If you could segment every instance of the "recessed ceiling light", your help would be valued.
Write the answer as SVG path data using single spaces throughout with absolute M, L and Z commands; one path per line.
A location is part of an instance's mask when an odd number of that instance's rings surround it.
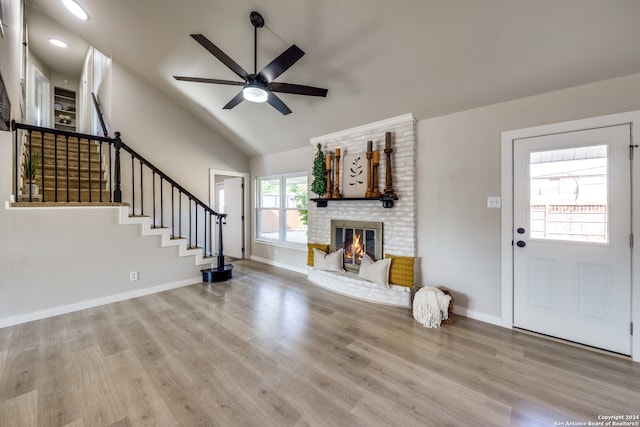
M 64 5 L 65 5 L 70 12 L 80 19 L 85 20 L 89 19 L 88 18 L 88 14 L 87 13 L 82 6 L 79 5 L 76 1 L 72 0 L 62 0 Z
M 62 48 L 66 48 L 68 46 L 67 43 L 61 40 L 53 38 L 49 39 L 49 42 L 54 45 Z

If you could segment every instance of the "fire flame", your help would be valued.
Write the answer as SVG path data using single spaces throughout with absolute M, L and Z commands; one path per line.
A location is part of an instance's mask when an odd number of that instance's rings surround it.
M 345 256 L 345 262 L 351 264 L 355 257 L 356 264 L 360 264 L 364 253 L 364 246 L 361 241 L 363 233 L 361 232 L 355 232 L 353 242 L 346 248 L 344 256 Z

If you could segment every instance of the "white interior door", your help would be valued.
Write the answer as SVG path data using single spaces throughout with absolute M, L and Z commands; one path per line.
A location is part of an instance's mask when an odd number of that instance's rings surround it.
M 32 73 L 31 89 L 28 96 L 27 119 L 30 124 L 43 127 L 49 127 L 51 122 L 51 100 L 50 96 L 51 88 L 49 79 L 34 65 L 31 65 L 31 75 Z
M 224 180 L 224 209 L 223 213 L 227 213 L 226 224 L 223 231 L 223 250 L 225 255 L 240 259 L 244 258 L 244 178 L 240 177 L 238 178 L 229 178 Z
M 629 154 L 631 135 L 629 124 L 514 140 L 514 243 L 513 247 L 514 273 L 514 326 L 568 340 L 629 355 L 631 351 L 631 166 Z

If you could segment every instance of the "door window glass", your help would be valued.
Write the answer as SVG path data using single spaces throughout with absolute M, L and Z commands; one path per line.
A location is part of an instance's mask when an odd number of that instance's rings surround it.
M 598 145 L 546 151 L 532 152 L 529 159 L 530 179 L 530 211 L 530 238 L 588 242 L 608 243 L 607 145 Z

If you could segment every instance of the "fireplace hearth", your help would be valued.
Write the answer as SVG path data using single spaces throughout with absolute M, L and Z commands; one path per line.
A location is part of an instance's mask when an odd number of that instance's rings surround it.
M 353 221 L 337 220 L 331 220 L 331 245 L 332 251 L 338 250 L 342 248 L 344 251 L 344 267 L 347 271 L 358 272 L 362 258 L 365 253 L 374 260 L 378 260 L 382 258 L 383 254 L 383 222 L 377 222 Z

